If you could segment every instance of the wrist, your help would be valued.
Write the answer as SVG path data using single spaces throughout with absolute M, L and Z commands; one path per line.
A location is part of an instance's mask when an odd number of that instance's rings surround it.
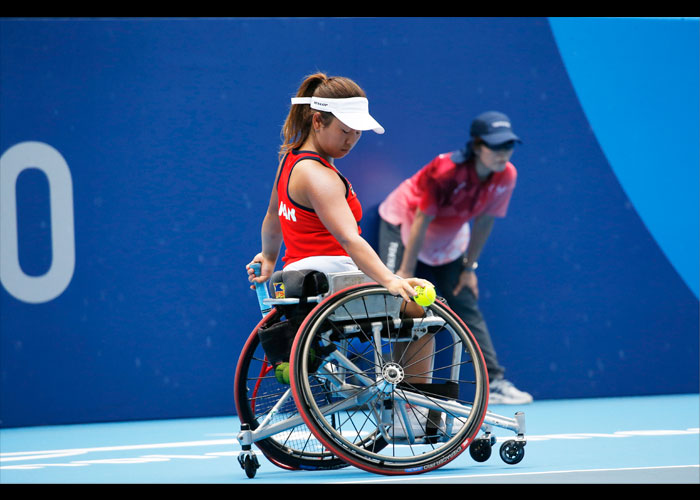
M 383 282 L 378 283 L 383 286 L 389 290 L 392 290 L 394 286 L 402 280 L 402 278 L 395 275 Z
M 462 261 L 463 272 L 464 271 L 474 272 L 478 267 L 478 262 L 474 261 L 472 262 L 466 257 L 464 257 Z

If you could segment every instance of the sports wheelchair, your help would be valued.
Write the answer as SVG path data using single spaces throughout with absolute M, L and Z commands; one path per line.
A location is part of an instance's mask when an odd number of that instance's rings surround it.
M 234 395 L 241 428 L 238 437 L 241 448 L 238 459 L 247 476 L 253 479 L 260 464 L 253 449 L 253 443 L 271 463 L 288 470 L 314 470 L 335 469 L 352 465 L 369 472 L 387 475 L 422 474 L 447 464 L 468 448 L 474 461 L 487 461 L 497 440 L 491 433 L 493 425 L 513 431 L 517 436 L 501 444 L 500 457 L 511 465 L 522 461 L 525 443 L 525 416 L 520 411 L 511 419 L 488 412 L 488 376 L 481 351 L 468 328 L 441 298 L 421 310 L 421 315 L 407 314 L 407 301 L 392 295 L 361 272 L 323 273 L 315 271 L 276 271 L 267 284 L 258 286 L 261 308 L 271 308 L 249 336 L 241 352 L 236 369 Z M 286 365 L 289 379 L 279 371 Z

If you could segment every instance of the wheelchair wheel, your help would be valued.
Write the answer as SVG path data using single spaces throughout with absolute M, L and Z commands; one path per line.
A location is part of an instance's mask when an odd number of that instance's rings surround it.
M 466 449 L 479 431 L 486 413 L 488 401 L 488 378 L 482 354 L 470 331 L 446 305 L 438 301 L 428 307 L 421 318 L 406 318 L 402 298 L 392 296 L 386 289 L 376 284 L 362 284 L 339 291 L 318 304 L 301 325 L 292 347 L 290 380 L 299 413 L 319 441 L 348 463 L 370 472 L 389 475 L 417 474 L 436 469 L 451 461 Z M 328 392 L 324 402 L 316 398 L 315 388 L 321 380 Z M 335 416 L 335 426 L 329 425 L 329 416 Z
M 279 383 L 275 377 L 274 368 L 268 363 L 258 338 L 257 332 L 260 327 L 279 321 L 280 314 L 274 309 L 258 324 L 249 337 L 240 355 L 236 371 L 234 390 L 234 395 L 237 412 L 242 424 L 248 424 L 251 430 L 256 430 L 269 415 L 269 424 L 284 421 L 298 414 L 291 394 L 290 387 Z M 304 469 L 336 469 L 349 465 L 337 457 L 318 441 L 309 430 L 307 426 L 303 424 L 255 442 L 257 446 L 269 461 L 281 468 L 289 470 Z M 326 396 L 322 393 L 316 397 L 323 398 Z

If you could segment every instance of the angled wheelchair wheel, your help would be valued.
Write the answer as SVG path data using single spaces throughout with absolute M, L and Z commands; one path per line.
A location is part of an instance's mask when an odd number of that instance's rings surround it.
M 258 338 L 257 332 L 260 327 L 271 324 L 279 320 L 280 314 L 274 309 L 258 325 L 250 335 L 240 355 L 236 370 L 234 390 L 235 405 L 241 424 L 248 424 L 253 432 L 263 426 L 270 426 L 290 419 L 298 414 L 289 386 L 277 381 L 274 368 L 268 363 Z M 254 443 L 269 461 L 281 468 L 289 470 L 304 469 L 335 469 L 349 465 L 336 456 L 314 437 L 306 425 L 300 421 L 300 425 L 286 429 Z M 326 395 L 317 389 L 315 397 L 323 399 Z
M 298 410 L 310 430 L 328 449 L 350 464 L 370 472 L 389 475 L 418 474 L 439 468 L 454 459 L 469 446 L 483 424 L 488 402 L 488 378 L 482 354 L 471 333 L 461 320 L 440 300 L 407 316 L 403 300 L 388 293 L 386 289 L 376 284 L 362 284 L 342 290 L 326 298 L 312 310 L 300 327 L 292 347 L 290 380 Z M 328 393 L 322 401 L 316 396 L 316 387 L 320 382 Z M 331 415 L 335 417 L 333 425 L 329 425 Z

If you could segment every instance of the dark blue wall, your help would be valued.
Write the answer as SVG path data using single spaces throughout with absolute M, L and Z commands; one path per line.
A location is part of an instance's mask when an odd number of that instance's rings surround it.
M 0 20 L 0 152 L 2 159 L 0 268 L 3 285 L 0 295 L 0 426 L 11 426 L 233 414 L 232 385 L 238 350 L 259 317 L 255 297 L 247 287 L 244 266 L 259 249 L 259 230 L 273 180 L 281 129 L 290 98 L 305 75 L 318 70 L 353 77 L 369 94 L 371 112 L 388 131 L 383 137 L 367 132 L 351 155 L 337 163 L 364 201 L 364 236 L 376 244 L 377 205 L 392 188 L 439 153 L 462 147 L 472 115 L 491 108 L 508 113 L 524 143 L 513 156 L 520 175 L 508 217 L 498 221 L 480 262 L 482 306 L 508 377 L 539 399 L 698 392 L 698 20 L 472 19 L 262 19 Z

